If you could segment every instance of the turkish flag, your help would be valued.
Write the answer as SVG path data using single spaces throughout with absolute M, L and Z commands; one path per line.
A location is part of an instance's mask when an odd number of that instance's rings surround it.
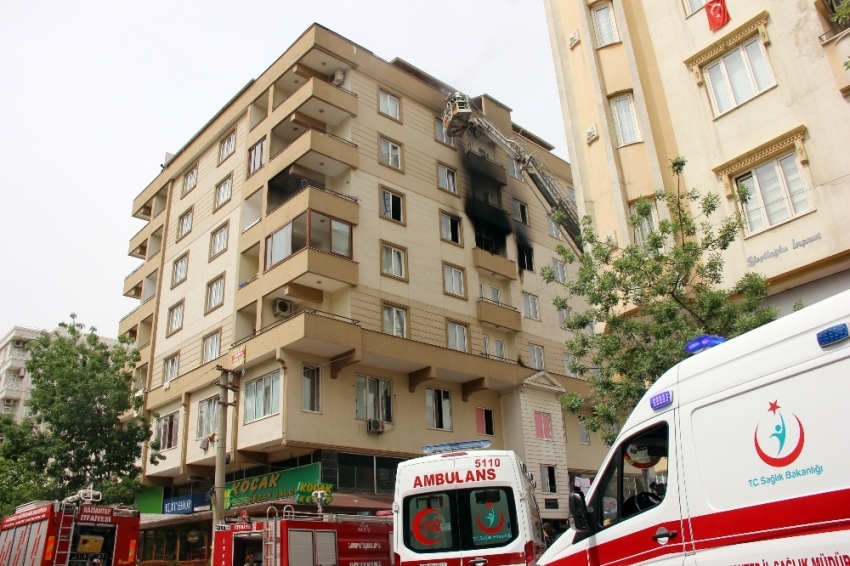
M 708 0 L 705 4 L 705 11 L 708 17 L 709 27 L 711 31 L 716 31 L 728 23 L 731 19 L 729 15 L 725 0 Z

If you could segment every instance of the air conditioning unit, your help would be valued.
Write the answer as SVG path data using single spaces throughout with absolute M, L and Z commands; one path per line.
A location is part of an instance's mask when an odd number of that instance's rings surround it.
M 13 345 L 17 348 L 23 348 L 26 344 L 27 343 L 23 340 L 17 339 L 18 340 L 14 340 Z
M 339 86 L 343 84 L 345 79 L 345 72 L 342 68 L 338 68 L 334 70 L 331 82 L 334 86 Z
M 368 419 L 367 424 L 367 432 L 372 433 L 384 433 L 384 421 L 379 419 Z
M 26 369 L 25 367 L 21 367 L 19 371 L 19 377 L 24 378 L 26 375 Z
M 15 399 L 4 399 L 4 405 L 8 406 L 12 406 L 15 405 L 16 401 Z
M 273 312 L 274 316 L 279 317 L 286 316 L 290 315 L 293 311 L 293 306 L 291 302 L 284 299 L 273 299 Z

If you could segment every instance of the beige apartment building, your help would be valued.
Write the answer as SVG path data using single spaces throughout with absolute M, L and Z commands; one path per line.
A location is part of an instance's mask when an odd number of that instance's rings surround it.
M 847 229 L 850 206 L 850 106 L 850 73 L 841 66 L 850 56 L 850 30 L 836 27 L 828 20 L 838 1 L 771 2 L 758 0 L 725 0 L 731 21 L 711 32 L 703 0 L 545 0 L 579 209 L 593 217 L 600 235 L 613 237 L 619 247 L 641 242 L 650 224 L 634 229 L 628 224 L 636 199 L 651 196 L 656 189 L 675 187 L 668 160 L 680 155 L 686 158 L 685 187 L 721 195 L 722 205 L 714 221 L 739 211 L 744 217 L 744 229 L 724 256 L 728 285 L 752 270 L 770 278 L 772 296 L 767 300 L 788 315 L 797 299 L 809 304 L 850 287 L 850 233 Z M 734 187 L 746 185 L 753 196 L 746 204 L 738 201 Z M 658 207 L 652 225 L 669 215 Z
M 447 138 L 439 118 L 452 88 L 400 59 L 388 61 L 321 26 L 313 25 L 258 78 L 250 82 L 165 164 L 161 174 L 133 200 L 132 214 L 146 224 L 130 241 L 129 253 L 143 262 L 124 282 L 124 293 L 141 304 L 120 322 L 119 331 L 134 338 L 141 354 L 136 383 L 148 413 L 158 416 L 154 429 L 164 458 L 156 467 L 143 460 L 145 485 L 166 487 L 165 496 L 186 493 L 193 481 L 208 486 L 213 476 L 215 442 L 227 442 L 229 482 L 320 461 L 322 481 L 333 484 L 340 504 L 357 507 L 351 493 L 381 497 L 388 508 L 398 461 L 420 455 L 422 445 L 477 439 L 491 439 L 493 447 L 517 450 L 536 477 L 544 518 L 566 520 L 570 475 L 595 470 L 607 450 L 596 435 L 588 434 L 576 417 L 562 414 L 557 398 L 566 391 L 586 392 L 586 382 L 567 375 L 562 316 L 551 303 L 561 286 L 542 282 L 539 268 L 552 264 L 563 279 L 572 269 L 557 262 L 556 246 L 575 246 L 548 218 L 544 202 L 503 150 L 482 137 Z M 542 157 L 564 187 L 572 186 L 570 166 L 550 153 L 551 146 L 511 121 L 511 109 L 488 95 L 472 99 L 477 113 Z M 227 439 L 214 438 L 217 365 L 231 368 L 231 353 L 244 347 L 245 361 L 229 400 Z

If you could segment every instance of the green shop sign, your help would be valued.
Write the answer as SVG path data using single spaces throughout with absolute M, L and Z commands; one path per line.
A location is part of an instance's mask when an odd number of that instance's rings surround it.
M 308 484 L 325 486 L 331 484 L 319 484 L 321 464 L 316 463 L 278 472 L 274 472 L 247 479 L 230 482 L 225 484 L 224 504 L 225 510 L 233 507 L 288 498 L 298 498 L 299 493 L 306 493 L 299 488 Z
M 323 505 L 330 505 L 333 501 L 332 492 L 333 488 L 333 484 L 327 483 L 311 483 L 303 482 L 298 484 L 296 495 L 296 503 L 301 504 L 316 504 L 311 494 L 315 491 L 325 491 L 326 495 Z

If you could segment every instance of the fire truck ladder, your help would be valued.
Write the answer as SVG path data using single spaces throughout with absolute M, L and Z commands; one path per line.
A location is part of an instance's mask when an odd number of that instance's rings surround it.
M 277 508 L 270 506 L 267 510 L 263 533 L 263 565 L 277 565 L 281 564 L 281 543 L 280 539 L 281 535 L 280 524 L 282 518 L 279 516 Z M 274 515 L 270 514 L 274 510 Z
M 69 562 L 74 528 L 74 521 L 77 509 L 75 504 L 61 502 L 59 517 L 59 528 L 54 560 L 52 566 L 67 566 Z

